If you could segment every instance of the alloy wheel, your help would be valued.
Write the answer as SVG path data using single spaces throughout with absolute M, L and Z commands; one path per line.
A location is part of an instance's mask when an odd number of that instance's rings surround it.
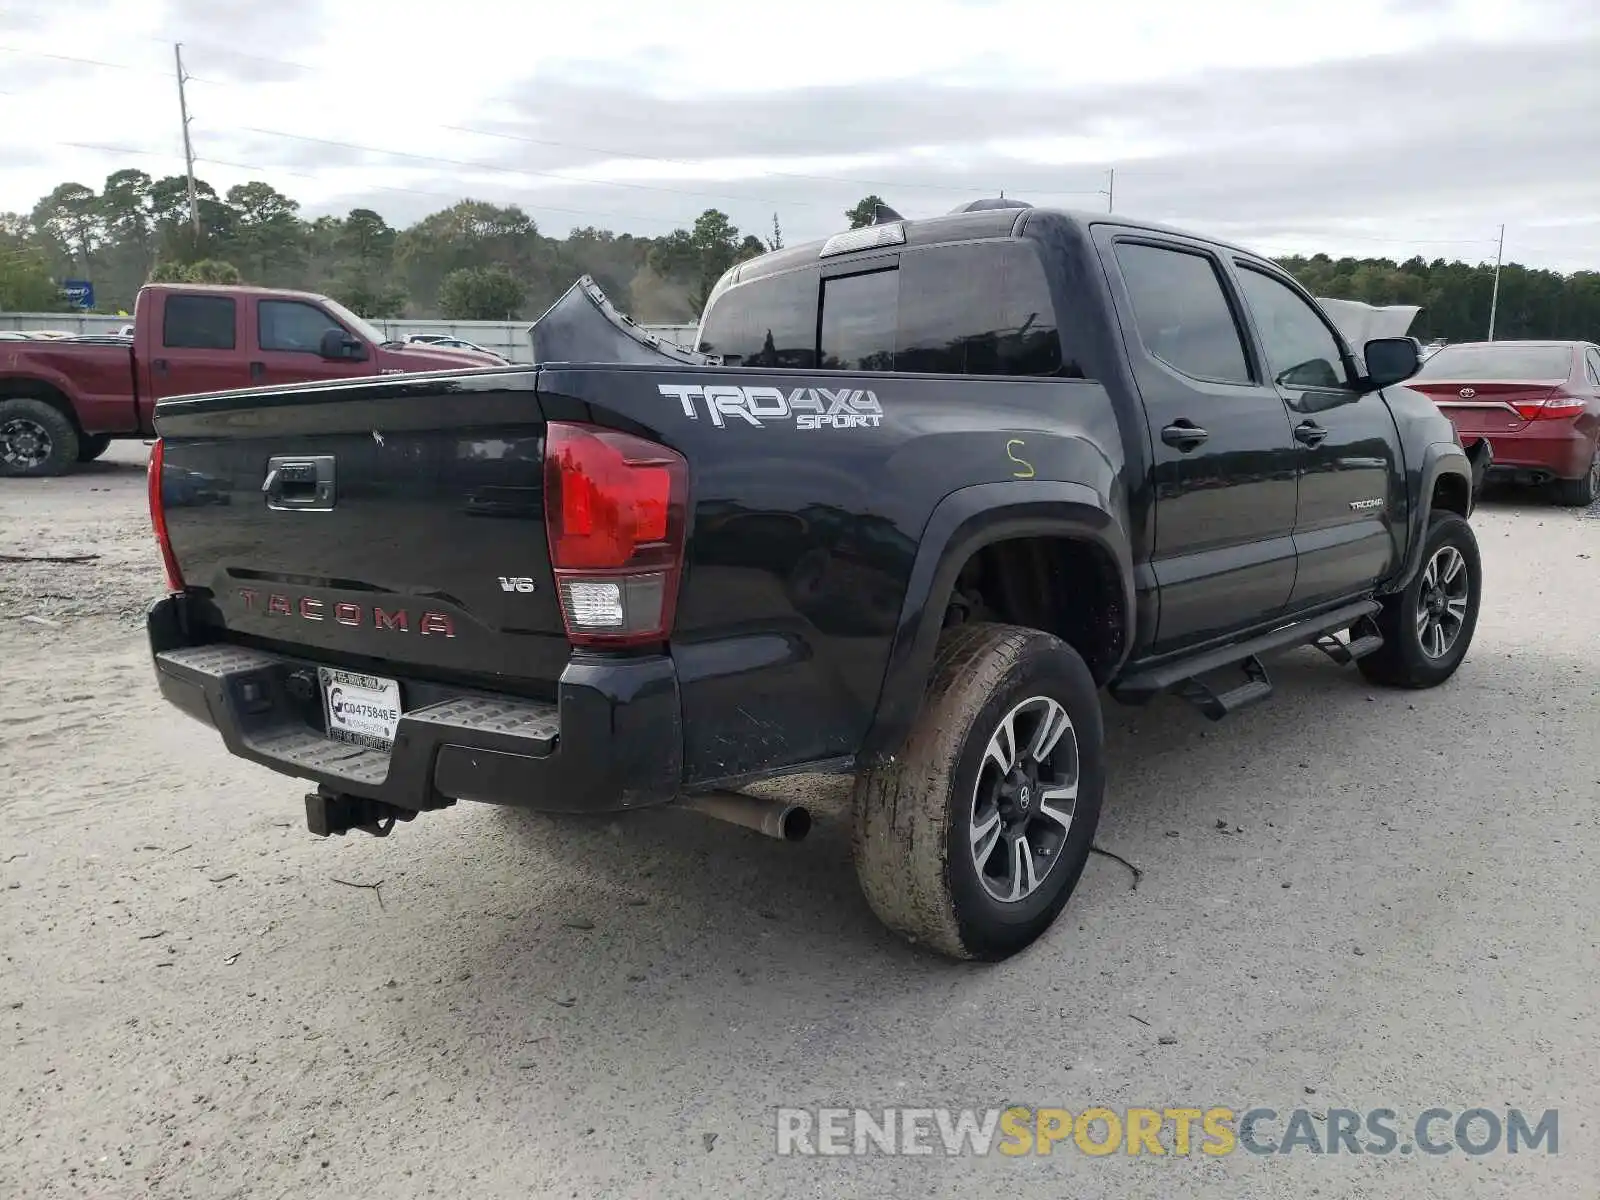
M 1465 624 L 1468 611 L 1470 584 L 1465 558 L 1455 546 L 1447 545 L 1439 548 L 1430 559 L 1423 574 L 1415 618 L 1419 643 L 1424 654 L 1434 661 L 1443 658 L 1455 644 Z
M 1001 719 L 987 744 L 970 805 L 969 837 L 973 864 L 984 889 L 994 899 L 1008 904 L 1023 901 L 1039 889 L 1057 862 L 1073 821 L 1079 783 L 1078 743 L 1072 723 L 1061 703 L 1041 694 L 1019 702 Z

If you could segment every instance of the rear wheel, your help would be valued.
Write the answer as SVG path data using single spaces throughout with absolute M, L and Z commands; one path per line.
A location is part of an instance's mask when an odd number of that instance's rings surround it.
M 1446 511 L 1432 516 L 1424 549 L 1423 566 L 1402 592 L 1383 598 L 1383 611 L 1374 619 L 1385 641 L 1381 649 L 1357 660 L 1362 676 L 1381 685 L 1408 688 L 1426 688 L 1438 685 L 1455 673 L 1466 653 L 1474 633 L 1481 601 L 1481 568 L 1476 538 L 1466 518 Z
M 1578 479 L 1558 480 L 1554 486 L 1554 492 L 1557 502 L 1563 505 L 1577 507 L 1588 507 L 1600 498 L 1600 441 L 1598 439 L 1587 473 Z
M 1070 646 L 1043 632 L 1006 625 L 962 624 L 944 634 L 922 715 L 902 752 L 891 765 L 863 775 L 855 789 L 857 873 L 870 906 L 884 923 L 904 936 L 955 958 L 997 960 L 1023 949 L 1044 932 L 1064 907 L 1087 862 L 1099 814 L 1104 785 L 1104 737 L 1098 691 L 1084 662 Z
M 0 401 L 0 476 L 23 477 L 54 476 L 64 474 L 78 461 L 79 447 L 78 436 L 71 422 L 60 410 L 40 400 L 29 398 L 16 398 Z
M 77 459 L 80 463 L 94 461 L 104 454 L 112 442 L 111 436 L 102 434 L 85 436 L 80 438 Z

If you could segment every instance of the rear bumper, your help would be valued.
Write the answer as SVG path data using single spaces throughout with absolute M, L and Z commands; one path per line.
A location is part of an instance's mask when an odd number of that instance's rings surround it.
M 1521 431 L 1492 437 L 1493 461 L 1490 476 L 1529 474 L 1562 479 L 1580 478 L 1587 472 L 1594 450 L 1594 439 L 1565 422 L 1532 422 Z M 1565 428 L 1547 433 L 1537 427 L 1542 424 L 1561 425 Z
M 326 739 L 314 662 L 225 643 L 193 646 L 183 635 L 182 597 L 168 597 L 151 606 L 147 622 L 157 681 L 163 697 L 190 716 L 217 729 L 230 753 L 290 776 L 310 780 L 330 790 L 417 811 L 441 807 L 455 800 L 475 800 L 549 812 L 606 812 L 664 803 L 677 795 L 682 771 L 681 707 L 671 658 L 574 658 L 563 673 L 554 705 L 400 678 L 404 712 L 391 750 L 385 752 Z

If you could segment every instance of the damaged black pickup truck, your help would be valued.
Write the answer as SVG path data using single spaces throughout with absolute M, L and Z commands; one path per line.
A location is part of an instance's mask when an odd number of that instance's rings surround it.
M 1066 904 L 1089 855 L 1107 775 L 1100 694 L 1133 703 L 1176 692 L 1216 719 L 1271 692 L 1264 656 L 1309 643 L 1382 685 L 1429 688 L 1452 676 L 1473 638 L 1482 584 L 1471 515 L 1473 464 L 1432 402 L 1402 385 L 1419 364 L 1414 340 L 1371 341 L 1356 354 L 1309 295 L 1271 261 L 1231 245 L 1138 221 L 984 202 L 935 219 L 893 219 L 737 265 L 711 294 L 694 352 L 654 341 L 582 280 L 532 330 L 540 366 L 297 385 L 162 400 L 149 497 L 171 592 L 147 621 L 159 688 L 175 706 L 218 729 L 232 753 L 314 785 L 305 802 L 314 833 L 388 832 L 394 822 L 467 799 L 555 812 L 604 812 L 677 802 L 785 837 L 804 833 L 804 811 L 742 791 L 753 781 L 803 772 L 854 774 L 855 858 L 870 905 L 893 930 L 954 957 L 1000 959 L 1037 939 Z

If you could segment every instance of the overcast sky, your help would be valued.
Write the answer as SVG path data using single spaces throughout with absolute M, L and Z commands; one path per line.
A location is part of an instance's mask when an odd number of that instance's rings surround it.
M 300 201 L 308 217 L 366 205 L 401 226 L 465 196 L 521 205 L 549 234 L 586 224 L 658 236 L 717 206 L 744 230 L 768 234 L 775 211 L 790 242 L 836 232 L 844 207 L 875 191 L 907 216 L 931 215 L 998 191 L 1037 203 L 1103 210 L 1112 168 L 1116 211 L 1192 226 L 1266 251 L 1490 259 L 1503 221 L 1507 260 L 1565 269 L 1600 269 L 1600 0 L 1105 0 L 697 0 L 597 0 L 527 5 L 495 0 L 4 0 L 0 5 L 0 210 L 25 210 L 63 179 L 99 187 L 108 172 L 134 164 L 157 176 L 182 171 L 182 145 L 170 43 L 183 41 L 198 173 L 219 188 L 261 177 Z

